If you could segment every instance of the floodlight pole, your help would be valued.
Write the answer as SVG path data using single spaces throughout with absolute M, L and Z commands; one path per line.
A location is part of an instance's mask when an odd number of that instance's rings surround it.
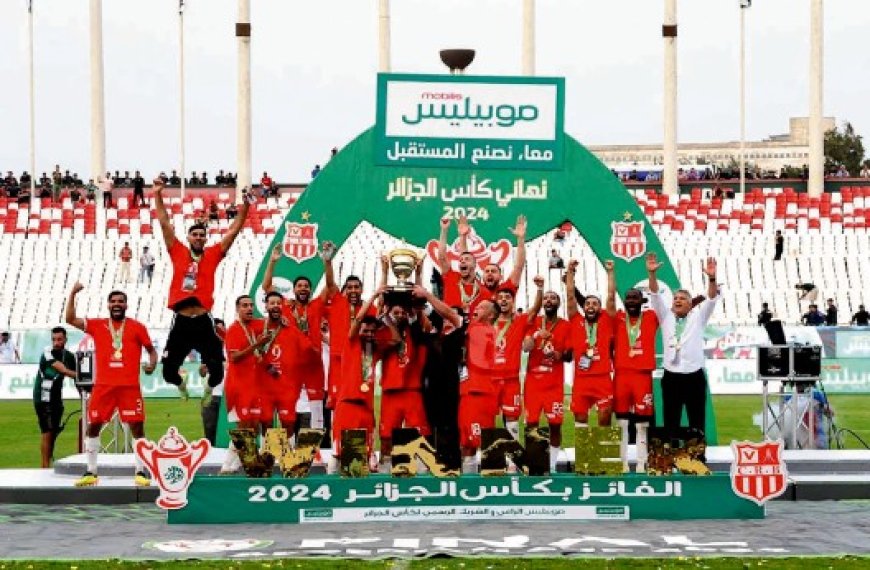
M 95 180 L 106 171 L 105 120 L 103 59 L 102 40 L 102 0 L 90 0 L 90 92 L 91 114 L 90 118 L 91 128 L 91 177 Z
M 186 148 L 185 119 L 185 69 L 184 46 L 184 0 L 179 0 L 179 106 L 179 148 L 180 196 L 183 201 L 186 189 Z
M 536 14 L 535 0 L 523 0 L 523 19 L 522 50 L 522 74 L 526 76 L 533 76 L 536 72 L 536 55 L 535 32 L 535 12 Z
M 28 62 L 29 96 L 29 152 L 31 180 L 30 181 L 30 195 L 35 198 L 36 173 L 35 144 L 36 146 L 35 111 L 35 85 L 34 62 L 34 38 L 33 15 L 33 1 L 28 1 Z
M 237 102 L 237 167 L 236 202 L 241 201 L 242 188 L 251 187 L 251 80 L 250 71 L 251 35 L 250 12 L 250 0 L 238 0 L 238 9 L 239 13 L 235 33 L 238 40 L 238 79 Z
M 664 157 L 663 185 L 662 190 L 664 194 L 675 195 L 679 193 L 678 170 L 677 135 L 677 4 L 676 0 L 665 0 L 665 14 L 662 32 L 664 43 L 664 132 L 663 151 Z
M 391 71 L 391 47 L 390 24 L 390 4 L 389 0 L 379 0 L 378 8 L 379 52 L 378 50 L 379 57 L 378 70 L 382 73 L 387 73 Z
M 824 38 L 823 25 L 823 0 L 811 0 L 810 42 L 810 71 L 809 75 L 810 93 L 809 118 L 809 169 L 808 192 L 810 196 L 820 196 L 824 191 L 824 168 L 825 164 L 824 151 L 823 103 L 823 42 Z

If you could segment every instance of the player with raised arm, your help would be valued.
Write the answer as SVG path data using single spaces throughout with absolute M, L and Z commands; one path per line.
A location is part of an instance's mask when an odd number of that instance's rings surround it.
M 173 271 L 168 298 L 168 308 L 175 313 L 163 353 L 162 358 L 164 380 L 186 393 L 186 389 L 179 371 L 184 360 L 193 349 L 197 351 L 208 370 L 208 384 L 212 387 L 218 386 L 224 378 L 223 349 L 222 342 L 217 333 L 211 311 L 214 304 L 215 275 L 217 270 L 242 228 L 248 214 L 249 204 L 245 201 L 226 233 L 218 243 L 206 247 L 207 227 L 200 223 L 194 223 L 187 232 L 187 246 L 177 239 L 164 203 L 163 193 L 165 188 L 163 180 L 157 177 L 153 183 L 156 211 L 162 234 L 172 265 Z
M 614 263 L 611 259 L 604 262 L 608 281 L 606 303 L 603 312 L 600 298 L 593 295 L 586 296 L 583 303 L 582 312 L 578 309 L 578 301 L 574 294 L 576 269 L 578 265 L 577 260 L 570 260 L 566 274 L 567 302 L 567 313 L 571 326 L 574 367 L 574 376 L 571 405 L 571 409 L 575 417 L 575 427 L 584 428 L 589 426 L 589 411 L 594 406 L 597 410 L 598 426 L 610 426 L 613 401 L 612 356 L 614 326 L 614 317 L 616 312 Z
M 95 349 L 95 374 L 94 385 L 87 411 L 88 426 L 84 445 L 88 471 L 76 482 L 76 486 L 95 486 L 98 482 L 97 465 L 100 446 L 100 432 L 103 425 L 110 421 L 117 409 L 121 421 L 128 424 L 134 438 L 144 438 L 145 409 L 140 387 L 140 361 L 143 348 L 148 353 L 149 361 L 141 367 L 146 374 L 152 374 L 157 364 L 157 353 L 143 324 L 126 316 L 127 306 L 127 295 L 120 291 L 111 291 L 108 296 L 109 319 L 80 318 L 76 315 L 75 300 L 78 293 L 85 287 L 77 282 L 73 287 L 66 304 L 65 317 L 68 324 L 85 332 L 93 338 Z M 150 479 L 141 460 L 136 455 L 134 481 L 139 486 L 150 486 Z

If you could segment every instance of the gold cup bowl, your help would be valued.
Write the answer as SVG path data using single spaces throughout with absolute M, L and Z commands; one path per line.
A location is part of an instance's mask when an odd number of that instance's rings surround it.
M 391 269 L 397 280 L 397 285 L 391 288 L 395 290 L 408 290 L 413 289 L 413 283 L 409 280 L 413 274 L 418 261 L 418 253 L 412 249 L 404 248 L 397 248 L 389 252 L 389 257 Z

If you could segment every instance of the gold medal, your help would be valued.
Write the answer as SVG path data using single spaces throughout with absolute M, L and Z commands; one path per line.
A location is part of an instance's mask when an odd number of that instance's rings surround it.
M 115 360 L 121 360 L 122 358 L 122 352 L 120 349 L 116 349 L 113 354 L 114 361 Z
M 595 352 L 594 348 L 590 346 L 590 347 L 587 348 L 586 352 L 586 356 L 589 358 L 593 358 L 595 354 Z
M 362 385 L 361 383 L 360 390 L 361 392 L 365 393 L 369 392 L 370 388 L 368 383 L 363 383 Z

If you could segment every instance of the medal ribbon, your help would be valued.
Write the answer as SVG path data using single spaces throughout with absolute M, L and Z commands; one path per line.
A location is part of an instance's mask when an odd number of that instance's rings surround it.
M 367 346 L 363 351 L 362 366 L 362 380 L 363 384 L 367 384 L 372 372 L 373 357 L 371 349 L 372 348 Z
M 546 326 L 547 322 L 547 317 L 542 317 L 540 330 L 542 331 L 546 330 L 547 332 L 552 333 L 552 332 L 558 323 L 558 317 L 554 319 L 552 324 L 548 327 Z M 545 341 L 542 340 L 538 348 L 543 349 Z
M 629 350 L 633 349 L 641 333 L 642 315 L 642 311 L 637 319 L 636 324 L 632 325 L 630 323 L 630 318 L 626 313 L 626 317 L 625 321 L 626 325 L 626 329 L 629 341 Z
M 298 315 L 296 308 L 300 303 L 295 303 L 293 307 L 293 315 L 298 327 L 300 331 L 306 334 L 309 332 L 308 321 L 308 306 L 304 304 L 304 310 L 302 316 Z
M 503 326 L 499 326 L 500 321 L 496 322 L 497 335 L 496 342 L 496 347 L 500 346 L 504 339 L 511 325 L 513 320 L 513 315 L 505 321 Z
M 474 299 L 476 299 L 479 293 L 479 285 L 477 279 L 475 278 L 472 285 L 472 291 L 470 295 L 466 293 L 464 285 L 461 279 L 458 284 L 460 294 L 461 302 L 464 307 L 468 307 Z
M 265 330 L 269 335 L 269 339 L 267 343 L 262 347 L 260 354 L 267 354 L 270 348 L 274 342 L 276 338 L 282 327 L 279 321 L 279 325 L 273 329 L 268 329 L 267 324 Z
M 591 324 L 587 321 L 584 322 L 587 338 L 587 346 L 590 348 L 594 348 L 597 343 L 597 329 L 599 323 L 595 322 Z
M 687 317 L 678 317 L 675 321 L 675 332 L 674 336 L 675 344 L 675 348 L 679 349 L 682 343 L 682 337 L 684 333 L 687 322 Z
M 110 333 L 112 337 L 112 345 L 116 353 L 121 351 L 123 346 L 123 335 L 126 322 L 126 318 L 122 323 L 119 329 L 114 329 L 111 318 L 108 321 L 108 326 Z

